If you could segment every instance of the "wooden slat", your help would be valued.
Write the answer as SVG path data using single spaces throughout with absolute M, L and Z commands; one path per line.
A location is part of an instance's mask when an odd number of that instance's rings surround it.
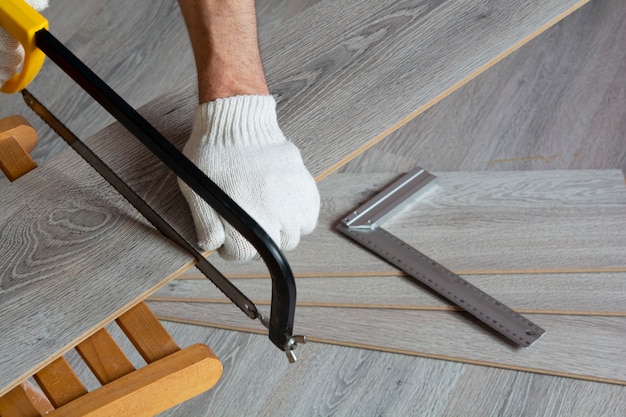
M 53 362 L 45 368 L 34 375 L 35 380 L 51 403 L 56 408 L 66 404 L 86 394 L 87 390 L 63 356 Z
M 39 417 L 53 410 L 53 408 L 49 401 L 42 395 L 28 382 L 24 382 L 0 398 L 0 416 L 5 417 Z
M 77 416 L 137 416 L 135 417 L 152 416 L 212 388 L 220 378 L 222 371 L 221 363 L 206 345 L 192 345 L 116 380 L 50 413 L 49 417 L 58 416 L 68 417 Z
M 76 350 L 96 377 L 101 384 L 106 384 L 114 380 L 135 370 L 132 364 L 110 335 L 107 330 L 103 328 L 83 342 L 76 346 Z
M 595 274 L 519 274 L 497 275 L 468 275 L 463 278 L 510 307 L 519 311 L 550 314 L 604 315 L 626 316 L 626 273 L 599 273 Z M 364 276 L 356 277 L 298 278 L 296 282 L 298 291 L 297 306 L 334 307 L 351 307 L 376 309 L 451 310 L 456 308 L 410 278 L 402 276 Z M 212 303 L 231 303 L 214 285 L 204 279 L 194 279 L 174 280 L 150 297 L 149 301 L 166 301 Z M 236 286 L 258 305 L 269 305 L 271 298 L 271 284 L 270 279 L 234 279 Z
M 152 363 L 181 349 L 178 346 L 162 325 L 150 310 L 145 303 L 142 302 L 115 320 L 117 323 L 147 363 Z
M 626 362 L 616 360 L 623 356 L 626 339 L 626 317 L 600 317 L 534 314 L 528 317 L 547 330 L 546 334 L 529 348 L 519 348 L 496 336 L 489 330 L 466 314 L 458 312 L 438 311 L 384 310 L 304 307 L 298 307 L 294 331 L 298 334 L 305 334 L 313 341 L 469 363 L 481 365 L 626 385 Z M 185 323 L 264 334 L 265 330 L 250 320 L 231 304 L 206 304 L 166 303 L 149 303 L 156 315 L 162 319 Z M 207 317 L 214 318 L 209 323 Z

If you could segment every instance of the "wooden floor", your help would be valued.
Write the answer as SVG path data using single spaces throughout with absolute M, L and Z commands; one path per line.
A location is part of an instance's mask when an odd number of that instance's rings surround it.
M 626 4 L 621 0 L 596 0 L 507 58 L 341 169 L 345 172 L 401 171 L 420 165 L 432 171 L 497 171 L 563 169 L 626 169 L 626 39 Z M 215 389 L 164 414 L 174 416 L 235 415 L 427 415 L 431 416 L 488 415 L 583 415 L 626 416 L 626 387 L 396 354 L 312 343 L 299 350 L 300 363 L 290 365 L 263 336 L 170 323 L 165 325 L 182 346 L 206 341 L 225 363 L 225 373 Z M 179 12 L 174 0 L 134 3 L 117 0 L 56 0 L 47 14 L 54 33 L 137 107 L 193 76 L 193 64 Z M 49 62 L 31 89 L 82 137 L 87 137 L 108 124 L 112 120 L 91 103 Z M 275 28 L 317 1 L 259 0 L 260 28 Z M 44 133 L 34 156 L 40 163 L 65 147 L 52 133 Z M 18 112 L 31 116 L 16 96 L 0 96 L 0 117 Z M 5 179 L 0 188 L 9 186 Z

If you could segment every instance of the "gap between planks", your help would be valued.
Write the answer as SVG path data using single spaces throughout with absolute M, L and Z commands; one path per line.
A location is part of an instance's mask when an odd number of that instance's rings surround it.
M 457 306 L 419 306 L 407 305 L 385 304 L 368 304 L 346 303 L 303 302 L 297 302 L 295 306 L 300 307 L 335 308 L 385 310 L 431 311 L 463 312 L 464 310 Z M 611 317 L 626 317 L 626 312 L 598 311 L 566 310 L 553 310 L 535 309 L 515 308 L 514 311 L 521 314 L 565 315 L 572 316 L 588 316 Z M 154 302 L 173 302 L 203 304 L 220 304 L 227 305 L 232 304 L 231 300 L 176 297 L 150 297 L 145 301 Z M 256 305 L 263 306 L 270 306 L 271 302 L 267 300 L 252 300 Z
M 486 361 L 461 358 L 453 356 L 435 354 L 424 352 L 418 352 L 414 351 L 353 342 L 347 342 L 339 340 L 307 336 L 308 342 L 334 345 L 360 349 L 364 349 L 397 354 L 449 361 L 510 370 L 535 373 L 554 376 L 584 380 L 594 382 L 613 384 L 626 386 L 626 380 L 589 376 L 566 372 L 550 371 L 538 368 L 512 365 Z M 240 326 L 233 326 L 191 319 L 184 319 L 162 315 L 156 315 L 161 320 L 176 323 L 192 325 L 262 335 L 266 335 L 266 331 Z
M 346 346 L 367 345 L 373 349 L 402 351 L 418 356 L 426 355 L 463 362 L 494 364 L 498 367 L 550 374 L 567 375 L 582 379 L 612 381 L 621 384 L 626 383 L 626 365 L 617 359 L 623 356 L 624 328 L 626 322 L 623 317 L 595 317 L 534 315 L 530 318 L 548 331 L 539 341 L 529 348 L 516 347 L 467 314 L 442 312 L 371 310 L 300 308 L 295 323 L 295 332 L 319 339 L 335 340 Z M 264 335 L 266 331 L 257 321 L 253 322 L 233 305 L 182 305 L 178 303 L 149 303 L 158 317 L 186 321 L 239 331 L 257 330 Z
M 563 268 L 555 269 L 493 270 L 453 270 L 452 272 L 458 275 L 495 275 L 550 274 L 575 274 L 598 273 L 619 273 L 626 272 L 626 266 L 622 267 L 596 268 L 577 268 L 571 269 Z M 341 278 L 374 277 L 382 276 L 393 277 L 409 277 L 409 275 L 400 271 L 396 272 L 390 271 L 370 272 L 346 272 L 324 273 L 320 272 L 312 273 L 294 273 L 295 278 L 315 278 L 326 279 Z M 240 274 L 223 274 L 229 279 L 265 279 L 270 278 L 270 275 L 261 273 L 257 274 L 253 273 L 249 274 L 244 273 Z M 177 280 L 203 280 L 207 278 L 201 273 L 183 273 L 192 269 L 191 267 L 184 270 L 182 274 L 176 277 Z

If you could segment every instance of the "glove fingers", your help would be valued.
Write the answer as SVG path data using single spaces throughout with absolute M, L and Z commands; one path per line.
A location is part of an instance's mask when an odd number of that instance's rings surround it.
M 204 200 L 199 197 L 183 182 L 179 179 L 178 181 L 179 187 L 190 208 L 198 240 L 198 245 L 202 250 L 211 251 L 218 249 L 225 243 L 225 235 L 224 226 L 221 219 L 209 205 Z
M 254 259 L 258 257 L 258 254 L 255 248 L 237 231 L 228 225 L 225 226 L 226 234 L 224 245 L 218 249 L 218 253 L 223 259 L 233 261 L 245 261 Z
M 15 74 L 24 58 L 24 50 L 20 43 L 7 32 L 4 28 L 0 27 L 0 86 Z
M 224 246 L 219 249 L 218 252 L 220 256 L 227 260 L 240 261 L 245 261 L 254 259 L 260 257 L 255 247 L 246 239 L 233 227 L 229 223 L 224 223 L 225 239 Z M 281 235 L 279 228 L 275 225 L 267 226 L 267 221 L 265 225 L 261 222 L 258 222 L 274 242 L 279 243 Z
M 282 229 L 280 235 L 280 245 L 281 249 L 288 251 L 292 250 L 296 248 L 300 241 L 300 231 L 297 229 Z
M 307 182 L 306 182 L 308 190 L 306 192 L 308 199 L 306 206 L 301 209 L 302 216 L 302 220 L 300 224 L 300 232 L 303 236 L 313 232 L 317 225 L 320 209 L 321 200 L 317 186 L 313 178 L 309 177 Z

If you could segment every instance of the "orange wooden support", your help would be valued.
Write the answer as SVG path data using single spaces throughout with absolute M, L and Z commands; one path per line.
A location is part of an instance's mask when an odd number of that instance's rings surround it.
M 38 166 L 31 157 L 29 153 L 33 150 L 37 142 L 37 133 L 30 125 L 27 120 L 20 116 L 15 115 L 0 120 L 0 168 L 11 182 Z
M 179 350 L 179 347 L 145 303 L 143 301 L 115 320 L 117 323 L 147 363 L 153 362 Z
M 0 398 L 0 416 L 5 417 L 39 417 L 46 414 L 54 409 L 46 397 L 39 392 L 28 382 L 24 382 L 9 392 L 4 396 Z
M 77 351 L 101 384 L 106 384 L 135 370 L 135 368 L 110 335 L 107 330 L 103 328 L 83 342 L 76 346 Z
M 198 344 L 176 352 L 107 384 L 48 414 L 49 417 L 64 416 L 62 417 L 87 416 L 91 417 L 120 416 L 149 417 L 166 410 L 213 387 L 222 374 L 222 364 L 206 345 Z

